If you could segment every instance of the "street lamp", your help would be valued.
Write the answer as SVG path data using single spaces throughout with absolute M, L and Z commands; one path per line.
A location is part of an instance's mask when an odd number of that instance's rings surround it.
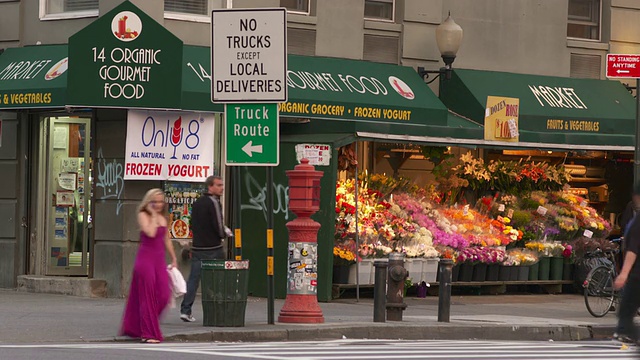
M 427 70 L 423 67 L 418 67 L 418 74 L 425 79 L 428 78 L 429 74 L 439 74 L 427 83 L 431 83 L 440 76 L 444 74 L 444 78 L 448 81 L 451 77 L 452 65 L 454 61 L 458 50 L 462 42 L 463 34 L 463 30 L 453 19 L 449 13 L 448 18 L 436 28 L 436 42 L 445 66 L 438 70 Z

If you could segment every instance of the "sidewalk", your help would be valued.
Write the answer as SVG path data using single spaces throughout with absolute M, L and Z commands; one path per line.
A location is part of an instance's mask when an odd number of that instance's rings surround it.
M 479 296 L 452 296 L 451 323 L 437 323 L 437 297 L 404 299 L 408 305 L 402 322 L 373 323 L 373 300 L 369 298 L 353 299 L 340 299 L 330 303 L 320 303 L 325 319 L 325 324 L 287 324 L 277 323 L 278 314 L 285 300 L 275 300 L 275 325 L 267 325 L 267 299 L 249 297 L 247 307 L 244 327 L 234 328 L 202 327 L 202 304 L 198 298 L 193 308 L 197 322 L 185 323 L 178 318 L 179 308 L 170 309 L 160 324 L 167 341 L 272 341 L 349 338 L 420 339 L 492 339 L 515 340 L 580 340 L 611 335 L 616 320 L 615 314 L 611 313 L 602 318 L 591 317 L 585 308 L 583 297 L 579 295 L 485 295 Z M 128 338 L 117 336 L 125 299 L 97 299 L 58 295 L 0 290 L 0 343 L 24 343 L 76 341 L 123 341 Z

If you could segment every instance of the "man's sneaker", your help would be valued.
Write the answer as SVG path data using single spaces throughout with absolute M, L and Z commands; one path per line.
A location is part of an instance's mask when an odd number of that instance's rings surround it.
M 194 322 L 197 320 L 190 314 L 181 314 L 179 318 L 185 322 Z
M 622 335 L 620 334 L 614 333 L 614 339 L 619 341 L 623 343 L 635 343 L 637 342 L 630 337 L 626 335 Z

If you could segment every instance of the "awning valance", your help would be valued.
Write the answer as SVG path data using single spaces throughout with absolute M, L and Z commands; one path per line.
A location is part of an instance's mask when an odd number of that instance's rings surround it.
M 40 45 L 6 49 L 0 57 L 0 109 L 15 109 L 63 107 L 66 103 L 68 50 L 66 45 Z
M 526 144 L 546 144 L 542 147 L 558 148 L 577 147 L 590 148 L 602 146 L 613 149 L 633 150 L 635 119 L 635 100 L 620 82 L 607 80 L 566 78 L 487 71 L 455 69 L 451 80 L 442 82 L 440 98 L 448 108 L 483 125 L 488 96 L 519 98 L 519 142 L 508 143 L 504 146 L 517 147 Z

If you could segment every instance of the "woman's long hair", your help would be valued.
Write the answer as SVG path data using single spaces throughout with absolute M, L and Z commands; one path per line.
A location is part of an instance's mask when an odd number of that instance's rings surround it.
M 160 195 L 164 197 L 164 193 L 161 189 L 157 188 L 152 189 L 148 190 L 139 205 L 137 209 L 138 212 L 143 212 L 147 213 L 151 215 L 147 208 L 149 204 L 150 204 L 154 197 Z M 161 215 L 168 217 L 168 207 L 166 203 L 165 203 L 161 212 Z

